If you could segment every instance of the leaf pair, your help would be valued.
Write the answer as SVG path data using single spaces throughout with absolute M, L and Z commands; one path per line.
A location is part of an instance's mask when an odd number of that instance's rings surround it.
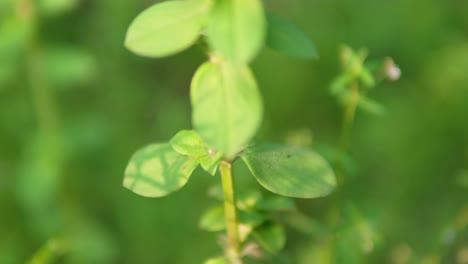
M 183 130 L 176 135 L 170 142 L 174 150 L 180 154 L 193 157 L 198 159 L 203 169 L 209 173 L 214 176 L 216 172 L 218 165 L 219 161 L 221 160 L 222 154 L 221 152 L 217 152 L 207 146 L 200 136 L 195 131 L 189 130 Z
M 123 185 L 135 193 L 147 197 L 160 197 L 165 196 L 183 187 L 187 182 L 194 170 L 199 164 L 211 174 L 215 174 L 221 154 L 210 151 L 204 144 L 195 132 L 191 131 L 182 131 L 171 140 L 171 144 L 152 144 L 137 151 L 132 157 L 126 169 L 124 181 Z
M 212 49 L 227 59 L 242 63 L 249 63 L 264 44 L 264 29 L 265 25 L 261 0 L 238 0 L 234 1 L 220 0 L 214 3 L 210 0 L 187 0 L 185 1 L 170 1 L 154 5 L 140 14 L 133 22 L 128 31 L 125 42 L 126 47 L 139 55 L 151 57 L 162 57 L 177 53 L 193 45 L 198 38 L 202 30 L 206 27 L 207 39 Z
M 142 12 L 132 23 L 128 30 L 125 41 L 125 46 L 136 54 L 149 57 L 162 57 L 172 55 L 188 48 L 196 42 L 202 32 L 206 34 L 207 41 L 213 51 L 225 59 L 235 63 L 248 64 L 262 48 L 265 42 L 273 49 L 294 57 L 308 59 L 317 57 L 317 51 L 315 46 L 305 34 L 286 19 L 270 13 L 265 15 L 261 0 L 218 0 L 214 2 L 210 0 L 185 0 L 183 1 L 170 1 L 156 4 Z
M 193 131 L 183 131 L 171 140 L 172 144 L 153 144 L 138 151 L 132 156 L 125 173 L 124 186 L 137 194 L 148 197 L 159 197 L 164 196 L 179 189 L 185 185 L 195 168 L 201 163 L 202 167 L 213 175 L 222 155 L 213 153 L 209 150 L 202 152 L 207 149 Z M 334 173 L 325 160 L 319 155 L 312 151 L 298 147 L 283 145 L 259 144 L 245 150 L 240 156 L 259 183 L 268 190 L 279 195 L 300 198 L 314 198 L 327 195 L 333 191 L 336 185 Z

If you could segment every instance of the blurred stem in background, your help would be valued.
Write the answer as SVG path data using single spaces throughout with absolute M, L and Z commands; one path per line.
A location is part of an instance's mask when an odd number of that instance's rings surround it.
M 27 24 L 29 28 L 29 34 L 25 44 L 25 55 L 27 75 L 32 97 L 34 104 L 38 127 L 39 141 L 45 142 L 44 146 L 53 150 L 53 152 L 45 152 L 44 155 L 51 155 L 58 172 L 57 175 L 42 174 L 38 173 L 26 177 L 52 176 L 53 186 L 44 196 L 33 202 L 34 204 L 28 205 L 29 214 L 34 217 L 38 214 L 45 214 L 40 210 L 52 206 L 59 212 L 60 210 L 55 207 L 58 201 L 56 196 L 59 188 L 59 180 L 63 166 L 63 143 L 60 136 L 59 116 L 57 111 L 53 92 L 46 77 L 44 59 L 39 35 L 40 21 L 40 17 L 38 11 L 37 1 L 31 0 L 18 0 L 16 3 L 16 14 L 18 18 Z M 64 245 L 61 239 L 51 238 L 42 246 L 41 246 L 31 258 L 28 263 L 37 264 L 51 263 L 61 255 L 65 250 Z M 39 208 L 34 208 L 37 202 L 42 203 Z M 39 179 L 46 183 L 52 179 Z M 44 221 L 48 221 L 46 214 Z M 42 227 L 36 226 L 34 227 L 41 229 Z M 53 230 L 57 229 L 56 225 Z
M 222 182 L 224 195 L 224 204 L 225 216 L 227 231 L 227 235 L 226 254 L 231 263 L 232 264 L 243 264 L 240 256 L 240 245 L 238 231 L 238 222 L 236 204 L 236 199 L 234 181 L 234 176 L 232 170 L 232 163 L 223 160 L 220 164 L 220 170 L 222 178 Z
M 354 81 L 350 86 L 350 98 L 347 104 L 344 109 L 343 116 L 343 121 L 341 131 L 340 148 L 340 152 L 344 155 L 348 150 L 354 122 L 358 103 L 359 101 L 359 85 L 357 81 Z M 344 180 L 344 170 L 343 166 L 342 161 L 340 161 L 336 170 L 338 185 L 341 186 Z
M 59 134 L 59 118 L 55 106 L 54 96 L 46 79 L 44 72 L 45 68 L 43 56 L 40 44 L 39 33 L 40 20 L 36 8 L 35 1 L 29 0 L 18 0 L 17 7 L 17 15 L 22 18 L 31 26 L 31 30 L 29 38 L 27 42 L 27 67 L 30 86 L 32 92 L 35 105 L 38 123 L 42 135 L 46 137 L 52 137 Z
M 57 238 L 51 238 L 39 249 L 37 251 L 34 255 L 27 263 L 28 264 L 37 264 L 54 263 L 59 257 L 63 252 L 65 249 L 65 244 L 61 239 Z
M 349 146 L 351 134 L 358 102 L 359 96 L 358 83 L 354 81 L 350 87 L 351 93 L 351 98 L 349 102 L 346 106 L 344 110 L 343 121 L 341 132 L 341 138 L 340 147 L 341 151 L 346 152 Z

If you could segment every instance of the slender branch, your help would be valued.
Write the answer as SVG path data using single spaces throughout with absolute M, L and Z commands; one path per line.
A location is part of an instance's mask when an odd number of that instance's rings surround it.
M 359 99 L 359 90 L 358 81 L 354 81 L 349 87 L 351 95 L 351 97 L 345 107 L 343 115 L 343 122 L 341 130 L 341 135 L 339 148 L 341 157 L 340 155 L 335 168 L 335 172 L 337 180 L 337 185 L 340 187 L 343 185 L 345 175 L 344 170 L 344 156 L 348 150 L 357 107 Z M 331 222 L 336 225 L 341 219 L 340 205 L 342 202 L 342 188 L 339 188 L 338 189 L 334 196 L 333 200 L 333 204 L 331 212 Z
M 54 96 L 45 77 L 43 61 L 43 54 L 41 49 L 38 35 L 38 31 L 40 20 L 37 11 L 35 1 L 29 0 L 18 0 L 16 7 L 16 13 L 18 17 L 31 26 L 31 30 L 29 38 L 27 42 L 27 57 L 27 71 L 30 85 L 33 96 L 40 131 L 43 135 L 53 137 L 57 135 L 58 131 L 58 118 L 54 103 Z
M 356 81 L 350 85 L 351 98 L 349 102 L 346 106 L 344 112 L 343 123 L 341 133 L 340 149 L 343 153 L 347 152 L 349 146 L 350 138 L 352 133 L 352 129 L 354 122 L 356 110 L 358 104 L 359 98 L 359 91 L 358 82 Z
M 232 163 L 225 161 L 220 161 L 220 169 L 222 180 L 224 196 L 225 217 L 226 221 L 228 241 L 226 250 L 226 254 L 231 263 L 232 264 L 243 264 L 239 253 L 240 251 L 240 246 L 238 232 L 238 227 L 236 205 L 236 200 L 234 183 L 234 179 L 232 171 Z

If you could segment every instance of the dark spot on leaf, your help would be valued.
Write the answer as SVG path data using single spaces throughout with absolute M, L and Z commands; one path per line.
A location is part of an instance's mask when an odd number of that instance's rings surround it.
M 289 154 L 288 153 L 287 158 L 291 158 L 292 156 L 293 155 Z

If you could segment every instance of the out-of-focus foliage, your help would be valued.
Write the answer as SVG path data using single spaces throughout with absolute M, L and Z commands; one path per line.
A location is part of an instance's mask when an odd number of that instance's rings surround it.
M 190 128 L 189 84 L 194 69 L 203 62 L 203 50 L 195 47 L 168 60 L 157 61 L 133 56 L 123 46 L 127 27 L 135 16 L 156 1 L 96 1 L 40 0 L 40 19 L 34 23 L 18 14 L 17 4 L 24 1 L 1 0 L 0 9 L 0 263 L 23 263 L 39 258 L 57 258 L 58 263 L 202 263 L 205 258 L 218 252 L 215 235 L 208 235 L 198 227 L 197 220 L 203 210 L 214 204 L 205 197 L 206 189 L 220 180 L 198 169 L 184 191 L 160 200 L 143 199 L 121 187 L 124 169 L 133 151 L 148 142 L 162 142 L 172 137 L 177 131 Z M 381 85 L 372 92 L 372 98 L 385 105 L 386 115 L 378 116 L 357 112 L 347 163 L 351 170 L 339 195 L 311 201 L 297 200 L 298 213 L 279 213 L 279 222 L 286 223 L 287 240 L 284 252 L 278 263 L 466 263 L 468 246 L 467 186 L 468 154 L 468 8 L 466 1 L 402 0 L 386 2 L 368 0 L 328 1 L 265 1 L 270 11 L 290 18 L 314 40 L 321 57 L 311 62 L 287 58 L 265 48 L 253 65 L 264 97 L 264 121 L 258 139 L 282 141 L 315 147 L 332 155 L 343 155 L 326 146 L 338 146 L 342 112 L 327 88 L 340 71 L 338 56 L 340 45 L 344 43 L 356 48 L 367 47 L 372 57 L 392 56 L 404 73 L 398 82 Z M 37 81 L 31 71 L 31 61 L 40 72 L 39 83 L 45 82 L 53 100 L 44 106 L 52 111 L 58 124 L 45 133 L 38 108 Z M 259 188 L 240 161 L 236 170 L 238 189 Z M 39 51 L 30 46 L 32 34 Z M 336 200 L 341 200 L 341 207 L 333 209 Z

